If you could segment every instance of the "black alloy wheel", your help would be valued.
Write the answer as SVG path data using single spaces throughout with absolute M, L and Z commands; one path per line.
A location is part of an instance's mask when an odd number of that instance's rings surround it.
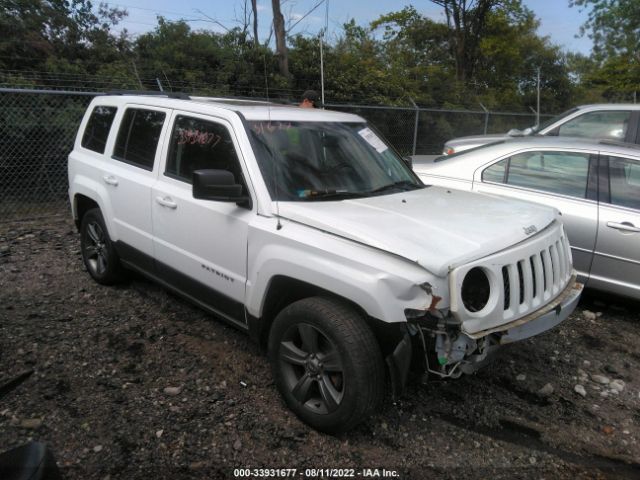
M 348 430 L 364 420 L 380 406 L 384 395 L 385 371 L 380 348 L 374 335 L 363 316 L 353 307 L 340 299 L 321 297 L 310 297 L 295 302 L 284 308 L 276 317 L 271 328 L 269 338 L 269 357 L 276 385 L 288 407 L 302 420 L 317 430 L 329 433 L 336 433 Z
M 81 237 L 81 250 L 84 263 L 91 277 L 97 282 L 104 285 L 110 285 L 118 282 L 122 277 L 122 273 L 119 258 L 110 238 L 101 213 L 99 209 L 92 209 L 84 214 L 82 219 L 80 231 Z
M 336 347 L 327 336 L 315 326 L 305 323 L 290 326 L 280 343 L 279 350 L 279 358 L 280 368 L 287 386 L 295 398 L 308 409 L 320 414 L 326 414 L 336 411 L 344 397 L 344 378 L 342 362 Z

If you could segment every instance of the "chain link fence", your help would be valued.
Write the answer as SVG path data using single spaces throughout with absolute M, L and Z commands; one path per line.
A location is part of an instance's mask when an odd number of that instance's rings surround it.
M 0 220 L 17 220 L 56 214 L 68 214 L 67 195 L 67 157 L 72 149 L 78 127 L 85 110 L 96 92 L 0 88 Z M 404 155 L 419 154 L 440 154 L 445 140 L 465 135 L 506 132 L 511 128 L 522 128 L 535 124 L 535 115 L 530 114 L 445 110 L 399 107 L 334 104 L 327 104 L 327 108 L 357 114 L 367 119 Z
M 463 110 L 457 110 L 379 106 L 332 104 L 325 104 L 330 109 L 357 114 L 365 118 L 379 130 L 385 137 L 402 155 L 432 155 L 442 153 L 442 147 L 447 140 L 461 136 L 496 133 L 504 133 L 513 128 L 522 129 L 533 126 L 536 122 L 536 115 L 532 113 L 517 113 Z M 541 115 L 541 119 L 549 118 L 549 115 Z
M 67 157 L 72 149 L 78 126 L 89 103 L 95 94 L 60 92 L 44 92 L 23 90 L 3 89 L 0 92 L 0 219 L 17 219 L 59 213 L 66 204 L 68 184 L 67 177 Z

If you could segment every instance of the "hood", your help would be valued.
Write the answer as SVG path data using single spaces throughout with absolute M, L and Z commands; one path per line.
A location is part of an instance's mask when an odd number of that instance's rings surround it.
M 552 208 L 521 201 L 483 194 L 452 190 L 433 186 L 418 190 L 387 195 L 338 201 L 294 202 L 280 202 L 279 208 L 281 217 L 403 257 L 420 265 L 435 275 L 445 277 L 450 269 L 502 250 L 529 238 L 524 229 L 534 225 L 539 232 L 556 219 L 556 211 Z

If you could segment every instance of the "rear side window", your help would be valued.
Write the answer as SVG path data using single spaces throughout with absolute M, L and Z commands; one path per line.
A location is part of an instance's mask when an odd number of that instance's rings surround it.
M 152 110 L 130 108 L 125 111 L 119 130 L 114 150 L 114 157 L 118 160 L 124 161 L 148 170 L 152 170 L 159 140 L 166 113 Z
M 85 128 L 81 144 L 85 148 L 100 153 L 104 153 L 105 148 L 113 120 L 117 111 L 117 107 L 103 106 L 96 106 L 93 110 Z
M 233 172 L 237 184 L 243 184 L 241 169 L 234 145 L 230 135 L 226 127 L 220 124 L 186 116 L 177 116 L 173 129 L 165 174 L 170 177 L 192 184 L 192 175 L 195 170 L 204 169 L 219 169 Z

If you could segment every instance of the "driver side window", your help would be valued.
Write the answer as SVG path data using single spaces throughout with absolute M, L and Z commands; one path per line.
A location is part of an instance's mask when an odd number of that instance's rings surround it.
M 238 157 L 232 139 L 226 127 L 220 124 L 196 118 L 181 115 L 176 117 L 171 136 L 170 144 L 165 172 L 166 176 L 191 184 L 194 171 L 204 169 L 216 169 L 230 171 L 234 176 L 237 184 L 242 184 L 245 191 L 243 179 Z

